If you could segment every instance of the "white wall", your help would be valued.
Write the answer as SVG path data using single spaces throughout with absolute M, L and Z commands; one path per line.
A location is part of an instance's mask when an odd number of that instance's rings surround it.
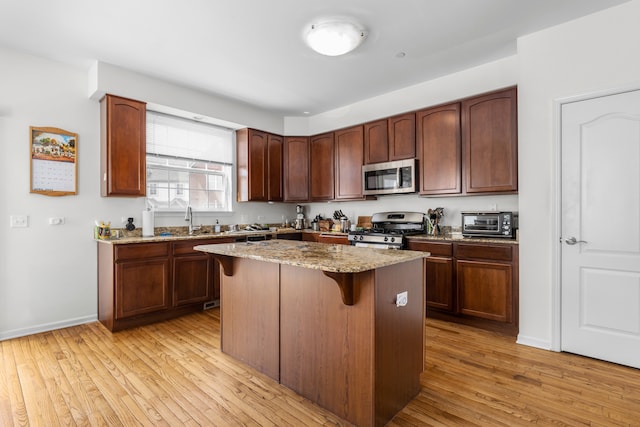
M 94 219 L 110 220 L 116 227 L 122 217 L 134 216 L 139 227 L 144 198 L 100 198 L 99 174 L 99 103 L 87 96 L 89 71 L 14 51 L 0 48 L 0 139 L 3 149 L 0 158 L 1 229 L 0 250 L 0 340 L 8 338 L 95 320 L 97 316 L 97 277 L 96 244 L 91 238 Z M 78 134 L 78 194 L 73 196 L 51 197 L 29 193 L 29 126 L 61 128 Z M 220 118 L 242 124 L 244 118 L 275 127 L 273 117 L 266 111 L 261 115 L 254 109 L 202 94 L 195 95 L 191 90 L 150 79 L 146 80 L 138 75 L 130 81 L 125 79 L 108 87 L 116 89 L 119 95 L 191 108 L 193 112 L 203 114 L 223 108 L 230 113 Z M 234 215 L 212 215 L 194 214 L 195 223 L 214 224 L 216 216 L 225 224 L 240 222 L 280 222 L 282 215 L 294 218 L 295 206 L 283 204 L 234 203 Z M 9 228 L 9 216 L 24 213 L 29 217 L 29 228 Z M 157 225 L 185 225 L 182 215 L 157 217 Z M 47 219 L 53 216 L 63 216 L 67 222 L 61 226 L 48 226 Z M 130 94 L 126 82 L 139 88 Z M 112 70 L 112 76 L 122 77 L 117 70 Z M 154 92 L 153 97 L 141 88 Z
M 640 15 L 640 1 L 636 0 L 617 7 L 559 26 L 521 38 L 518 44 L 518 54 L 520 62 L 519 93 L 519 130 L 520 276 L 520 342 L 551 349 L 553 341 L 559 339 L 559 331 L 554 328 L 554 288 L 554 246 L 559 245 L 554 229 L 554 217 L 557 207 L 555 203 L 557 183 L 556 168 L 558 141 L 556 137 L 557 118 L 554 113 L 554 100 L 634 84 L 640 88 L 640 57 L 637 53 L 640 30 L 636 20 Z

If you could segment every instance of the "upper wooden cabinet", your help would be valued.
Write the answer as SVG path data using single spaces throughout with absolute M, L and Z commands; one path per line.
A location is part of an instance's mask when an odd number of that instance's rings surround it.
M 364 164 L 371 164 L 389 161 L 388 121 L 384 119 L 364 124 Z
M 515 87 L 467 99 L 462 102 L 462 135 L 464 154 L 464 175 L 465 193 L 517 192 L 518 188 L 517 153 L 517 91 Z
M 312 136 L 310 139 L 310 153 L 309 157 L 310 161 L 310 181 L 309 193 L 311 201 L 326 201 L 334 199 L 334 132 Z
M 461 139 L 460 116 L 460 103 L 455 103 L 416 112 L 417 130 L 416 142 L 419 160 L 420 194 L 424 195 L 443 194 L 461 194 Z
M 364 164 L 380 163 L 381 162 L 414 158 L 416 155 L 416 142 L 415 113 L 408 113 L 389 118 L 375 121 L 364 124 Z
M 409 113 L 388 118 L 389 150 L 389 161 L 416 158 L 416 138 L 415 113 Z
M 267 196 L 268 201 L 283 201 L 284 197 L 283 186 L 283 161 L 284 139 L 282 136 L 278 135 L 269 134 L 267 142 L 267 165 L 268 169 L 267 172 L 268 177 Z
M 236 132 L 237 162 L 237 200 L 241 202 L 246 201 L 283 201 L 282 176 L 283 137 L 254 129 L 241 129 Z
M 101 196 L 121 196 L 142 197 L 146 196 L 146 103 L 123 98 L 107 94 L 100 102 L 101 140 Z
M 350 199 L 363 199 L 362 171 L 363 159 L 363 126 L 356 126 L 351 128 L 340 130 L 335 132 L 335 199 L 345 200 Z
M 284 190 L 284 201 L 291 202 L 305 202 L 309 200 L 309 137 L 297 137 L 293 136 L 284 138 L 284 157 L 283 168 Z
M 516 193 L 518 188 L 517 183 L 517 91 L 515 87 L 465 99 L 460 102 L 426 109 L 416 113 L 417 129 L 416 139 L 419 162 L 420 186 L 420 195 L 428 195 L 500 193 Z

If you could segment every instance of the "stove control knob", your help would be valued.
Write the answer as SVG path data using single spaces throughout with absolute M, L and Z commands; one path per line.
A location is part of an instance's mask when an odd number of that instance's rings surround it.
M 360 235 L 359 239 L 362 241 L 363 239 L 363 235 Z
M 385 236 L 384 239 L 385 243 L 386 242 L 388 241 L 388 237 Z
M 395 238 L 393 237 L 391 237 L 391 241 L 392 243 L 395 242 Z

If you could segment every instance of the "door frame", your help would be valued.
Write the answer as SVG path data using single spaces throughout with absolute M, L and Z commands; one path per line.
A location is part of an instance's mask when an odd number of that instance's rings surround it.
M 562 289 L 562 226 L 562 137 L 562 108 L 565 104 L 614 95 L 627 92 L 640 90 L 640 81 L 634 82 L 566 97 L 557 98 L 553 99 L 553 122 L 554 158 L 555 162 L 552 180 L 555 193 L 552 202 L 553 219 L 552 244 L 552 290 L 551 321 L 551 350 L 561 352 L 562 348 L 561 324 L 562 316 L 562 303 L 561 299 Z

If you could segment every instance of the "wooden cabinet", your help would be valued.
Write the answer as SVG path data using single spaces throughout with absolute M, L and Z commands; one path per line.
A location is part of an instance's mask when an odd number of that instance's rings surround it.
M 312 136 L 310 140 L 309 162 L 310 166 L 310 176 L 309 180 L 310 184 L 309 191 L 310 201 L 329 201 L 334 199 L 334 160 L 335 156 L 334 139 L 334 132 Z
M 462 189 L 461 182 L 461 136 L 460 113 L 460 103 L 455 103 L 416 112 L 417 130 L 416 141 L 419 161 L 420 195 L 460 194 Z
M 282 185 L 283 137 L 254 129 L 241 129 L 236 132 L 237 162 L 237 201 L 283 201 Z
M 359 199 L 363 199 L 362 167 L 363 163 L 363 126 L 356 126 L 351 128 L 340 130 L 335 132 L 335 199 L 340 200 Z
M 114 331 L 156 322 L 203 309 L 204 303 L 218 299 L 220 294 L 218 263 L 214 262 L 212 256 L 193 249 L 195 245 L 210 244 L 233 243 L 236 239 L 191 239 L 172 242 L 164 242 L 121 244 L 98 243 L 98 318 L 108 329 Z
M 371 164 L 389 161 L 388 121 L 385 119 L 364 124 L 364 164 Z
M 417 127 L 416 141 L 419 161 L 420 187 L 420 195 L 437 195 L 473 194 L 494 193 L 516 193 L 518 188 L 517 179 L 517 88 L 511 88 L 465 99 L 460 102 L 426 109 L 416 113 Z
M 451 313 L 455 312 L 456 308 L 455 302 L 456 296 L 454 282 L 454 273 L 453 248 L 452 243 L 416 241 L 409 240 L 407 244 L 407 249 L 428 252 L 432 255 L 424 259 L 425 265 L 426 306 L 436 308 Z
M 407 249 L 430 252 L 431 256 L 425 259 L 426 316 L 466 324 L 485 329 L 516 335 L 518 330 L 518 246 L 513 244 L 429 242 L 415 239 L 408 239 Z
M 389 161 L 416 158 L 416 138 L 415 113 L 408 113 L 388 118 L 388 125 L 389 147 Z
M 462 101 L 462 136 L 464 151 L 464 192 L 469 193 L 490 193 L 503 192 L 514 193 L 518 191 L 517 148 L 517 91 L 515 87 L 475 97 Z
M 279 135 L 269 134 L 267 142 L 267 174 L 268 178 L 267 193 L 267 201 L 284 201 L 283 180 L 283 161 L 284 137 Z
M 146 103 L 123 98 L 107 94 L 100 102 L 101 140 L 101 196 L 121 196 L 142 197 L 146 196 Z
M 456 272 L 457 280 L 459 313 L 467 315 L 507 323 L 513 323 L 513 289 L 514 275 L 512 261 L 513 255 L 511 246 L 501 246 L 456 244 Z
M 284 193 L 284 201 L 291 202 L 304 202 L 309 200 L 309 137 L 284 137 L 284 160 L 283 165 Z
M 148 313 L 165 310 L 170 307 L 169 284 L 170 275 L 169 248 L 168 243 L 151 243 L 132 246 L 115 247 L 115 306 L 114 315 L 115 319 L 122 319 L 137 316 Z
M 416 157 L 416 142 L 415 113 L 408 113 L 389 118 L 367 123 L 363 125 L 364 138 L 364 164 L 369 164 L 397 160 L 408 159 Z
M 173 287 L 173 307 L 196 303 L 202 303 L 219 298 L 219 279 L 217 270 L 219 267 L 210 255 L 193 249 L 194 245 L 207 244 L 214 244 L 218 241 L 191 241 L 186 241 L 176 242 L 172 244 L 173 251 L 173 279 L 172 283 Z

